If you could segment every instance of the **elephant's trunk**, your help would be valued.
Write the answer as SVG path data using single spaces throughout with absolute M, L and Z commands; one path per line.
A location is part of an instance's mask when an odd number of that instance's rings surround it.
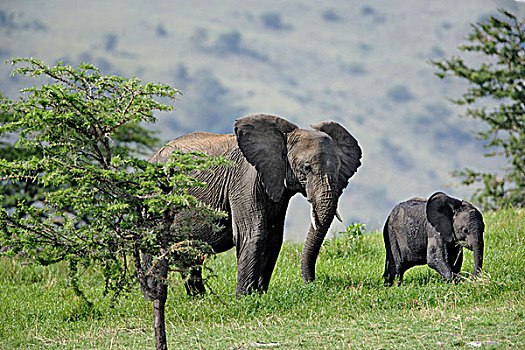
M 469 235 L 474 238 L 472 243 L 470 246 L 473 252 L 474 257 L 474 262 L 473 275 L 477 275 L 481 271 L 483 262 L 484 241 L 483 238 L 484 225 L 482 217 L 480 213 L 476 211 L 472 211 L 469 215 Z
M 315 263 L 326 234 L 336 214 L 338 199 L 337 194 L 333 186 L 328 185 L 329 179 L 327 175 L 323 180 L 323 187 L 324 191 L 319 192 L 317 196 L 307 196 L 311 204 L 311 217 L 312 223 L 310 226 L 306 239 L 302 254 L 301 263 L 301 271 L 304 282 L 309 282 L 315 280 Z
M 474 265 L 473 274 L 476 275 L 480 272 L 481 272 L 483 260 L 483 255 L 484 245 L 482 240 L 473 250 L 474 260 Z

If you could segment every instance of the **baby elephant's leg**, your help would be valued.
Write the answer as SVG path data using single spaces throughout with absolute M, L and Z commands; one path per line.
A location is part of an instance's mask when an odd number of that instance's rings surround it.
M 459 245 L 454 242 L 448 244 L 449 246 L 447 250 L 449 264 L 455 277 L 456 276 L 460 273 L 460 271 L 462 266 L 463 258 L 463 248 Z
M 453 278 L 453 274 L 452 269 L 449 263 L 448 254 L 445 244 L 442 240 L 435 237 L 429 237 L 428 241 L 427 254 L 427 262 L 428 266 L 432 268 L 438 272 L 443 278 L 443 279 L 448 281 Z

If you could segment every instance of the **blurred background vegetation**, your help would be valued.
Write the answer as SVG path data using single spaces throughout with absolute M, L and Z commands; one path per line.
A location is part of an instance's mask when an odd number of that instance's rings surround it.
M 322 3 L 300 1 L 253 3 L 233 1 L 208 1 L 197 7 L 191 2 L 96 1 L 68 4 L 54 0 L 44 2 L 7 0 L 0 5 L 0 59 L 35 56 L 51 64 L 58 60 L 71 64 L 90 62 L 100 68 L 102 73 L 138 77 L 142 80 L 169 84 L 183 92 L 172 113 L 159 115 L 160 139 L 165 142 L 187 132 L 200 130 L 224 133 L 231 132 L 235 118 L 252 113 L 269 113 L 282 116 L 303 127 L 325 120 L 339 121 L 358 139 L 363 150 L 363 165 L 355 175 L 340 201 L 339 210 L 345 221 L 333 230 L 339 230 L 352 222 L 363 222 L 372 228 L 380 228 L 391 209 L 398 202 L 416 196 L 427 197 L 438 189 L 460 198 L 469 198 L 475 189 L 461 185 L 451 172 L 464 168 L 495 172 L 504 164 L 500 157 L 484 158 L 483 142 L 474 139 L 473 133 L 483 131 L 484 125 L 472 119 L 458 118 L 465 108 L 449 103 L 448 98 L 457 98 L 465 89 L 465 82 L 448 78 L 441 80 L 434 75 L 435 69 L 429 62 L 459 54 L 457 47 L 464 42 L 473 22 L 482 22 L 502 7 L 521 17 L 525 16 L 525 4 L 510 0 L 475 0 L 453 1 L 383 0 L 372 3 L 362 0 L 350 2 L 326 1 Z M 302 197 L 295 197 L 287 219 L 286 238 L 301 241 L 307 230 L 308 205 Z M 9 75 L 12 67 L 0 64 L 0 93 L 13 99 L 24 85 L 23 81 Z M 475 62 L 481 58 L 473 55 L 466 58 Z

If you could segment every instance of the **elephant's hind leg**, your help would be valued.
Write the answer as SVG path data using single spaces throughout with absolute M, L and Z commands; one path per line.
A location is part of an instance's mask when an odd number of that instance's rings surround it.
M 396 278 L 398 282 L 397 285 L 400 286 L 402 284 L 403 280 L 404 273 L 406 272 L 408 268 L 403 266 L 401 267 L 399 267 L 396 272 Z
M 187 294 L 193 297 L 197 296 L 201 296 L 205 294 L 206 290 L 203 282 L 202 275 L 202 268 L 197 266 L 191 268 L 189 276 L 181 272 L 182 277 L 187 280 L 183 283 L 187 293 Z
M 383 275 L 384 281 L 384 285 L 388 287 L 388 286 L 392 286 L 394 282 L 396 273 L 394 264 L 387 258 L 385 261 L 385 270 Z
M 198 257 L 185 267 L 188 269 L 184 272 L 181 272 L 181 277 L 185 280 L 184 284 L 187 294 L 193 297 L 197 296 L 201 296 L 205 294 L 206 290 L 203 282 L 202 273 L 202 268 L 204 261 L 204 257 Z

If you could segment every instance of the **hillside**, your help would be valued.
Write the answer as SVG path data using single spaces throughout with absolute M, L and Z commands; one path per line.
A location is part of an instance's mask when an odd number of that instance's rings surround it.
M 392 207 L 398 202 L 414 196 L 428 196 L 439 189 L 459 197 L 468 197 L 472 190 L 458 187 L 450 173 L 458 168 L 491 169 L 501 167 L 499 160 L 485 158 L 479 141 L 473 140 L 471 132 L 481 127 L 473 121 L 457 118 L 461 111 L 447 101 L 448 97 L 458 97 L 464 87 L 457 80 L 438 80 L 428 60 L 452 56 L 470 30 L 470 23 L 482 20 L 502 6 L 524 16 L 525 5 L 511 0 L 418 1 L 414 0 L 327 2 L 277 1 L 262 2 L 208 1 L 198 7 L 192 2 L 94 1 L 71 4 L 55 0 L 44 2 L 7 0 L 0 5 L 0 58 L 34 56 L 50 63 L 60 60 L 74 64 L 84 61 L 94 63 L 104 73 L 138 77 L 142 80 L 167 83 L 183 91 L 173 114 L 159 116 L 158 128 L 164 142 L 189 131 L 231 132 L 234 119 L 245 114 L 265 112 L 282 116 L 304 127 L 325 120 L 336 120 L 349 129 L 363 148 L 363 164 L 340 201 L 340 211 L 347 224 L 357 220 L 379 228 Z M 296 196 L 288 213 L 286 237 L 300 241 L 306 232 L 308 209 L 305 199 Z M 0 92 L 11 97 L 28 82 L 9 77 L 11 67 L 4 65 L 0 67 Z

